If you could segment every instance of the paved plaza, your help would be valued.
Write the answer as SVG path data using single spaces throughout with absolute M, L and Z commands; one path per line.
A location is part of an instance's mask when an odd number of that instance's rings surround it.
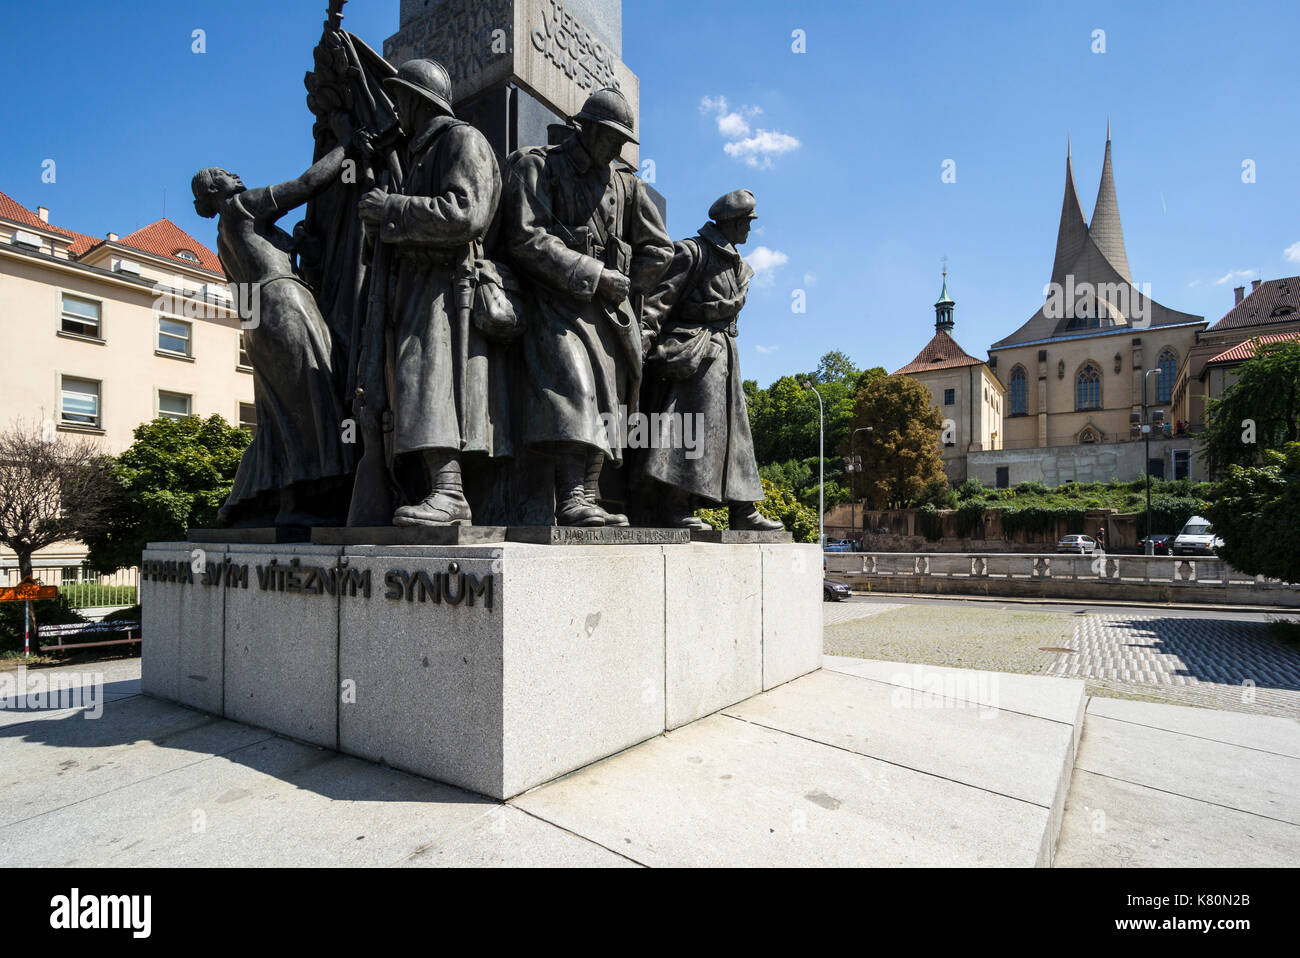
M 1259 621 L 1208 616 L 977 608 L 973 605 L 854 600 L 825 607 L 828 652 L 822 669 L 584 768 L 503 803 L 140 694 L 138 658 L 41 669 L 42 675 L 103 683 L 103 717 L 87 720 L 88 707 L 55 703 L 0 711 L 0 865 L 255 866 L 271 865 L 652 867 L 709 865 L 1286 866 L 1300 865 L 1300 724 L 1282 696 L 1295 696 L 1294 658 L 1268 641 Z M 861 643 L 863 633 L 910 658 L 833 655 L 831 648 Z M 1160 691 L 1202 697 L 1202 709 L 1140 700 Z M 988 670 L 972 663 L 1033 660 L 1037 675 Z M 1246 675 L 1256 676 L 1255 701 L 1233 705 Z M 920 656 L 941 654 L 967 665 L 918 664 Z M 968 649 L 934 648 L 967 635 Z M 1279 715 L 1258 714 L 1271 700 Z
M 856 598 L 826 606 L 826 651 L 833 654 L 1085 679 L 1090 695 L 1147 700 L 1270 715 L 1300 717 L 1300 644 L 1285 642 L 1270 631 L 1268 613 L 1224 613 L 1188 611 L 1112 610 L 1065 603 L 1053 610 L 1040 606 L 1010 606 L 959 600 L 916 602 L 890 597 Z

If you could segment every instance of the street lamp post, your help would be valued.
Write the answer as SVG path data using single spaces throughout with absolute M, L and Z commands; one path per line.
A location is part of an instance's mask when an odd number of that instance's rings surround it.
M 808 380 L 802 384 L 805 389 L 811 390 L 817 398 L 819 410 L 819 541 L 821 549 L 825 550 L 824 523 L 824 409 L 822 399 L 817 391 Z
M 861 471 L 859 462 L 856 456 L 854 443 L 856 436 L 859 432 L 873 432 L 873 426 L 855 428 L 851 434 L 849 471 L 851 475 L 851 527 L 854 534 L 856 534 L 856 474 Z
M 1143 420 L 1141 427 L 1145 442 L 1145 462 L 1147 533 L 1144 550 L 1145 555 L 1154 555 L 1154 544 L 1152 540 L 1152 535 L 1150 455 L 1150 435 L 1152 426 L 1149 411 L 1147 383 L 1149 378 L 1152 374 L 1160 375 L 1161 369 L 1148 369 L 1144 374 L 1142 391 L 1143 409 Z M 1157 410 L 1158 417 L 1163 420 L 1163 410 Z

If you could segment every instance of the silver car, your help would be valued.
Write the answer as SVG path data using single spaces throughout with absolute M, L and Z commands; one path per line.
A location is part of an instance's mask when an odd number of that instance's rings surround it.
M 1067 535 L 1058 542 L 1057 553 L 1090 554 L 1096 551 L 1098 547 L 1097 541 L 1087 535 Z

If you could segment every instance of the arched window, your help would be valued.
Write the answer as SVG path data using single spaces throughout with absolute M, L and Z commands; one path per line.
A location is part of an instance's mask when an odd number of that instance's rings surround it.
M 1171 401 L 1177 366 L 1177 359 L 1172 349 L 1166 347 L 1159 355 L 1157 362 L 1160 372 L 1157 378 L 1157 402 L 1166 403 Z
M 1027 372 L 1023 366 L 1018 365 L 1011 371 L 1010 384 L 1010 415 L 1026 415 L 1028 411 L 1027 404 Z
M 1102 441 L 1100 433 L 1095 427 L 1090 424 L 1082 429 L 1078 435 L 1078 442 L 1082 444 L 1094 444 Z
M 1081 367 L 1076 377 L 1076 410 L 1096 409 L 1101 407 L 1101 375 L 1100 368 L 1094 363 L 1090 361 Z

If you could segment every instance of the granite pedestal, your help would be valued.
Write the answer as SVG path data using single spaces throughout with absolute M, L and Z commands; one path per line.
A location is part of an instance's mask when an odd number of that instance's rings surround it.
M 691 543 L 555 545 L 505 541 L 480 544 L 149 544 L 142 567 L 143 645 L 142 686 L 145 693 L 503 799 L 820 668 L 822 636 L 821 565 L 815 545 Z

